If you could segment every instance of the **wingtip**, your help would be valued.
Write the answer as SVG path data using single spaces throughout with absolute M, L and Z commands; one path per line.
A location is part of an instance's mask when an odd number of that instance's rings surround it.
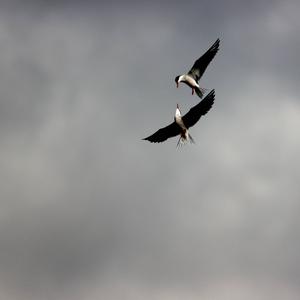
M 206 94 L 208 95 L 204 98 L 206 99 L 213 102 L 215 101 L 215 90 L 213 90 L 215 89 L 211 90 L 209 94 Z
M 152 143 L 154 142 L 150 140 L 149 137 L 145 137 L 147 138 L 145 138 L 141 139 L 149 142 Z
M 207 96 L 215 96 L 215 89 L 212 89 Z
M 160 143 L 160 141 L 151 140 L 150 137 L 146 137 L 146 138 L 141 139 L 144 140 L 145 140 L 151 143 Z
M 214 44 L 213 44 L 211 48 L 217 51 L 219 50 L 220 42 L 220 38 L 217 38 L 217 39 Z
M 220 39 L 218 38 L 212 45 L 208 50 L 208 52 L 213 53 L 213 57 L 219 50 L 220 44 Z

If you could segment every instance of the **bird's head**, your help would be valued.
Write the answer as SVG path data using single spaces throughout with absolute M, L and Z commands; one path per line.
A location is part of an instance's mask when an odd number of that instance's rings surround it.
M 178 102 L 177 105 L 175 115 L 177 116 L 181 116 L 181 113 Z
M 176 76 L 175 80 L 177 88 L 178 88 L 180 80 L 179 82 L 179 80 L 180 76 Z

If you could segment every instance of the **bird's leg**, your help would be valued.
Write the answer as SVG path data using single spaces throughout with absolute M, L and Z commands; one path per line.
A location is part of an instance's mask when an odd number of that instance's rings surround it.
M 192 88 L 192 95 L 194 95 L 194 88 Z

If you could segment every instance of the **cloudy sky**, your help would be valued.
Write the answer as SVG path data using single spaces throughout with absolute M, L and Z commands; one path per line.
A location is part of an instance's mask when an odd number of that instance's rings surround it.
M 176 299 L 231 300 L 293 300 L 300 298 L 300 165 L 300 102 L 299 97 L 300 5 L 298 0 L 274 1 L 114 1 L 35 1 L 1 0 L 0 6 L 0 298 L 8 300 L 81 300 L 85 299 L 166 300 Z M 208 68 L 201 84 L 209 90 L 215 88 L 216 98 L 213 109 L 190 131 L 197 144 L 176 149 L 177 138 L 158 145 L 146 142 L 142 139 L 173 120 L 176 103 L 180 104 L 184 113 L 199 101 L 185 85 L 176 90 L 174 77 L 189 69 L 196 58 L 206 51 L 217 38 L 221 39 L 220 51 Z

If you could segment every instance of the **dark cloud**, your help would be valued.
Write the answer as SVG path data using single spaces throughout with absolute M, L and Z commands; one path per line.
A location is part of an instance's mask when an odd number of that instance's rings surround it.
M 299 299 L 299 256 L 298 185 L 300 174 L 297 165 L 300 145 L 298 135 L 300 109 L 297 90 L 299 24 L 296 14 L 298 2 L 289 1 L 284 4 L 272 1 L 248 2 L 233 1 L 216 4 L 210 2 L 168 3 L 99 3 L 30 1 L 24 10 L 20 9 L 21 2 L 3 2 L 0 25 L 1 54 L 0 67 L 1 196 L 0 231 L 0 294 L 6 299 L 84 299 L 88 298 L 123 299 L 199 299 L 223 299 L 226 294 L 231 299 Z M 204 87 L 216 89 L 216 102 L 210 113 L 190 130 L 197 143 L 177 151 L 175 138 L 161 145 L 148 144 L 141 139 L 172 120 L 176 103 L 186 112 L 197 100 L 186 87 L 175 88 L 174 76 L 188 68 L 219 36 L 222 47 L 201 81 Z

